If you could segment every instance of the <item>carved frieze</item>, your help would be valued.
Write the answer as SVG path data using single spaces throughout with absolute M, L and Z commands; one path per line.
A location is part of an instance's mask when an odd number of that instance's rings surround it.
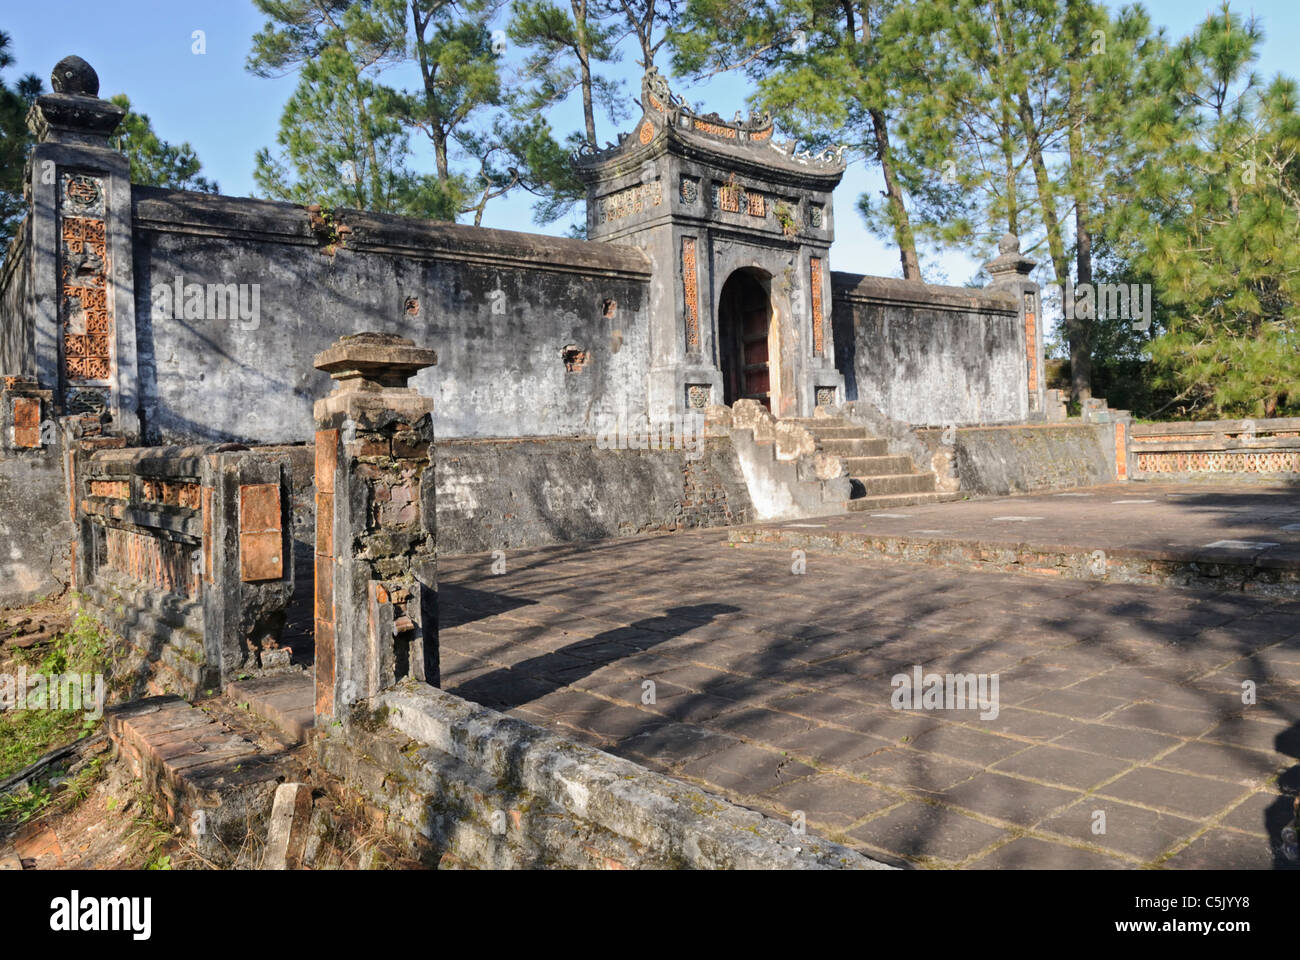
M 63 339 L 64 371 L 69 382 L 104 382 L 111 378 L 114 334 L 104 213 L 104 185 L 99 178 L 82 174 L 64 173 L 61 178 L 60 205 L 60 267 L 62 282 L 60 310 Z
M 683 238 L 682 257 L 683 284 L 685 309 L 686 343 L 688 351 L 697 352 L 700 348 L 697 263 L 696 242 L 695 238 L 687 237 Z
M 616 192 L 598 200 L 596 214 L 597 222 L 602 224 L 619 220 L 661 205 L 663 197 L 662 185 L 660 181 L 654 181 L 649 183 L 641 184 Z
M 813 337 L 813 350 L 815 356 L 822 356 L 824 351 L 824 330 L 822 288 L 822 259 L 813 256 L 810 260 L 810 276 L 812 307 Z

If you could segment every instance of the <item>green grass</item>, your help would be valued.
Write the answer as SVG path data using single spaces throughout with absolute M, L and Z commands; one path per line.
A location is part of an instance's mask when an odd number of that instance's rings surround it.
M 0 823 L 23 823 L 40 813 L 49 805 L 53 798 L 51 792 L 39 783 L 7 794 L 0 795 Z
M 99 726 L 103 718 L 91 718 L 83 709 L 65 710 L 26 709 L 0 711 L 0 778 L 10 775 L 34 762 L 50 750 L 72 742 L 92 732 Z M 88 614 L 79 613 L 68 631 L 58 634 L 39 656 L 20 651 L 10 672 L 15 672 L 18 666 L 26 667 L 29 676 L 38 673 L 44 675 L 74 673 L 95 675 L 106 673 L 110 638 L 100 623 Z
M 50 787 L 50 777 L 58 775 L 61 771 L 52 771 L 46 778 L 27 785 L 23 788 L 0 796 L 0 823 L 21 824 L 44 812 L 53 806 L 70 809 L 75 807 L 88 797 L 94 784 L 99 781 L 103 773 L 103 759 L 96 756 L 74 775 L 59 783 L 54 788 Z
M 144 860 L 144 870 L 172 870 L 171 855 L 167 851 L 175 839 L 174 826 L 162 818 L 156 808 L 154 797 L 143 794 L 140 798 L 141 813 L 133 819 L 130 834 L 139 847 Z

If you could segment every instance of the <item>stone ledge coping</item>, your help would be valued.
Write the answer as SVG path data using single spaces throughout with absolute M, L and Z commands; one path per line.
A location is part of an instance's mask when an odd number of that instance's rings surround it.
M 1213 435 L 1226 433 L 1239 434 L 1247 430 L 1247 419 L 1157 423 L 1132 423 L 1131 432 L 1133 437 L 1176 435 Z M 1269 419 L 1248 420 L 1257 435 L 1278 432 L 1300 431 L 1300 418 L 1275 418 Z
M 1018 314 L 1017 296 L 1009 292 L 989 289 L 932 285 L 917 281 L 853 274 L 832 270 L 832 298 L 852 302 L 898 304 L 905 304 L 922 308 L 1004 314 Z
M 1112 427 L 1114 424 L 1082 421 L 1076 419 L 1065 421 L 1046 421 L 991 424 L 980 424 L 955 425 L 958 433 L 992 432 L 1001 431 L 1036 430 L 1044 431 L 1057 430 L 1077 431 L 1094 430 L 1100 427 Z M 919 434 L 938 434 L 943 432 L 947 426 L 915 426 L 914 430 Z
M 1134 437 L 1134 452 L 1138 454 L 1177 452 L 1239 453 L 1259 452 L 1266 453 L 1300 449 L 1300 438 L 1258 438 L 1252 441 L 1197 435 L 1190 435 L 1186 439 L 1174 440 L 1155 440 L 1139 437 Z
M 671 852 L 692 867 L 711 869 L 894 869 L 845 847 L 808 834 L 795 836 L 787 824 L 735 805 L 688 784 L 651 771 L 635 763 L 552 735 L 543 729 L 424 684 L 409 681 L 370 700 L 370 707 L 385 714 L 388 725 L 411 739 L 430 745 L 481 771 L 494 780 L 514 784 L 572 814 L 660 852 Z
M 329 211 L 336 225 L 346 224 L 350 231 L 339 250 L 400 255 L 412 259 L 444 259 L 504 266 L 511 265 L 570 273 L 600 273 L 645 281 L 651 274 L 650 260 L 639 248 L 344 209 Z M 309 246 L 320 245 L 305 207 L 294 204 L 133 185 L 133 221 L 136 229 L 223 237 L 230 236 Z

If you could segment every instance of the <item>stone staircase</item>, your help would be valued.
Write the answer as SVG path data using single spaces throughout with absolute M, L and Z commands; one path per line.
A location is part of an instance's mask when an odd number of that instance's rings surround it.
M 870 435 L 865 428 L 836 417 L 811 417 L 807 418 L 788 418 L 782 421 L 802 427 L 813 436 L 817 452 L 840 459 L 850 483 L 850 498 L 845 507 L 850 511 L 867 511 L 959 499 L 961 494 L 937 492 L 934 473 L 918 471 L 910 457 L 888 454 L 888 441 Z

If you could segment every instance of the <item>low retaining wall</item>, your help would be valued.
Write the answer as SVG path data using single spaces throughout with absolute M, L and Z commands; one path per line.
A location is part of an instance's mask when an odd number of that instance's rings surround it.
M 634 763 L 558 737 L 532 725 L 428 686 L 408 681 L 359 707 L 342 725 L 323 729 L 314 742 L 320 764 L 386 813 L 386 828 L 425 863 L 490 868 L 523 868 L 890 869 L 843 846 L 792 830 L 790 825 L 734 805 L 690 785 L 650 771 Z
M 1123 478 L 1117 476 L 1115 450 L 1115 424 L 1036 425 L 916 431 L 931 452 L 936 469 L 946 469 L 948 485 L 972 496 L 999 496 L 1110 483 Z
M 1130 458 L 1134 477 L 1167 480 L 1300 481 L 1300 417 L 1275 419 L 1135 424 L 1131 427 Z
M 753 519 L 749 495 L 729 438 L 700 438 L 697 450 L 601 449 L 593 438 L 545 438 L 541 439 L 455 440 L 435 442 L 438 546 L 441 555 L 469 554 L 737 523 Z
M 1072 579 L 1191 588 L 1204 592 L 1230 591 L 1284 598 L 1300 597 L 1300 571 L 1289 566 L 1289 560 L 1269 558 L 1264 552 L 1238 559 L 1228 550 L 1154 550 L 1139 548 L 1119 548 L 1103 551 L 1087 546 L 1056 546 L 960 539 L 935 535 L 889 535 L 864 532 L 797 530 L 782 526 L 753 526 L 729 531 L 731 543 L 779 544 L 783 547 L 843 556 L 924 564 L 974 572 L 1047 575 Z

